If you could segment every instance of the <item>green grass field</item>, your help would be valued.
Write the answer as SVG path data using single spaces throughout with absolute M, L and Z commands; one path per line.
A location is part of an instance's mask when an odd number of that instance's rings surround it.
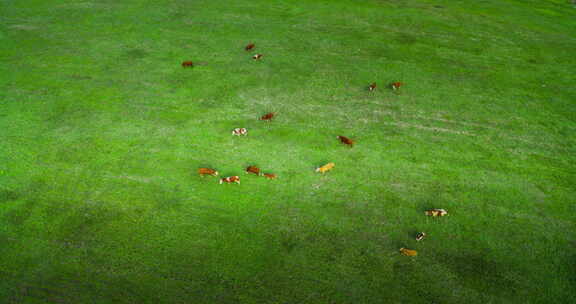
M 447 1 L 417 0 L 235 0 L 0 0 L 0 303 L 482 303 L 573 303 L 576 289 L 576 8 L 566 0 Z M 198 177 L 198 167 L 216 168 L 222 176 L 241 175 L 241 185 L 219 185 L 217 177 Z M 278 175 L 275 181 L 242 173 L 249 164 Z M 425 209 L 445 208 L 451 215 L 441 218 L 425 217 Z M 337 141 L 336 135 L 345 135 L 358 142 L 351 150 Z M 315 167 L 334 161 L 335 169 L 323 175 L 314 172 Z M 230 131 L 237 127 L 247 127 L 248 137 L 233 137 Z M 273 122 L 258 121 L 258 117 L 272 111 L 279 113 Z M 400 256 L 400 247 L 418 250 L 418 257 Z M 394 80 L 406 83 L 397 93 L 385 86 Z M 180 65 L 185 59 L 206 64 L 184 69 Z M 428 238 L 416 243 L 413 236 L 423 230 Z M 380 86 L 374 93 L 365 89 L 372 81 Z M 249 42 L 257 43 L 253 53 L 243 50 Z M 250 59 L 255 52 L 265 54 L 260 62 Z

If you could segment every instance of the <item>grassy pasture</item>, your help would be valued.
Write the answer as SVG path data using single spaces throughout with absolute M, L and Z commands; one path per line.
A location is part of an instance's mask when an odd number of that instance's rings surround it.
M 576 56 L 576 9 L 566 1 L 322 0 L 293 1 L 117 0 L 0 0 L 0 303 L 570 303 L 576 295 Z M 196 176 L 197 167 L 216 167 L 223 176 L 241 175 L 242 185 L 219 185 L 216 178 Z M 277 181 L 246 175 L 241 170 L 252 163 L 278 176 Z M 427 208 L 445 208 L 451 215 L 435 220 L 424 216 Z M 264 59 L 254 62 L 242 48 L 251 41 Z M 336 168 L 322 177 L 313 169 L 332 160 Z M 340 144 L 335 136 L 344 135 L 358 141 L 352 150 Z M 417 258 L 402 257 L 397 250 L 402 247 L 419 250 Z M 240 138 L 229 135 L 234 127 L 247 127 L 249 135 Z M 395 80 L 406 83 L 397 94 L 384 87 Z M 261 114 L 279 112 L 271 123 L 256 120 Z M 179 65 L 185 60 L 207 63 L 187 70 Z M 417 244 L 413 235 L 424 230 L 429 236 Z M 365 86 L 374 81 L 380 86 L 369 94 Z

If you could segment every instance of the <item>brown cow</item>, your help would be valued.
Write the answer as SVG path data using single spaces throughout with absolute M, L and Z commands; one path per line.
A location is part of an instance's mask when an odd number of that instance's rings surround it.
M 377 86 L 375 82 L 371 84 L 370 84 L 368 88 L 370 90 L 368 91 L 373 91 L 375 90 Z
M 200 175 L 201 176 L 209 175 L 213 176 L 217 176 L 219 174 L 216 170 L 208 168 L 200 168 L 199 167 L 198 172 Z
M 266 178 L 271 179 L 276 179 L 277 177 L 277 175 L 275 174 L 269 173 L 265 173 L 263 174 Z
M 261 175 L 262 175 L 259 168 L 255 166 L 250 166 L 248 167 L 247 167 L 245 171 L 247 172 L 245 173 L 252 173 L 260 176 Z
M 316 172 L 324 173 L 332 169 L 335 165 L 335 164 L 331 162 L 327 164 L 316 169 Z
M 219 183 L 222 184 L 225 182 L 226 183 L 235 183 L 240 184 L 240 180 L 239 176 L 229 176 L 231 177 L 227 177 L 220 179 Z
M 394 83 L 390 83 L 392 84 L 390 85 L 393 90 L 397 90 L 404 84 L 401 82 L 392 82 Z
M 181 63 L 182 67 L 186 68 L 187 67 L 193 67 L 193 65 L 194 65 L 192 61 L 185 61 Z
M 337 136 L 338 139 L 343 143 L 351 147 L 353 147 L 354 143 L 354 141 L 344 136 Z
M 253 43 L 251 43 L 249 44 L 245 47 L 246 52 L 247 51 L 251 51 L 255 46 L 255 44 Z
M 272 112 L 267 114 L 266 114 L 261 117 L 260 120 L 267 120 L 269 121 L 273 119 L 276 114 L 276 112 Z
M 412 250 L 404 248 L 401 248 L 400 251 L 402 255 L 409 256 L 417 256 L 417 252 L 416 250 Z

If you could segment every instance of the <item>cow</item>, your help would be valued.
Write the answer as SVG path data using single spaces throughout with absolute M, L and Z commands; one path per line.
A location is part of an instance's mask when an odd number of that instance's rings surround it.
M 235 183 L 240 184 L 240 180 L 239 176 L 229 176 L 231 177 L 227 177 L 220 179 L 219 183 L 222 184 L 225 182 L 226 183 Z
M 438 217 L 444 216 L 448 215 L 447 211 L 443 209 L 431 209 L 433 210 L 429 210 L 425 211 L 425 214 L 429 216 Z
M 277 175 L 275 174 L 269 173 L 265 173 L 263 174 L 265 178 L 270 179 L 276 179 L 277 177 Z
M 394 82 L 390 84 L 391 88 L 396 91 L 397 90 L 404 84 L 401 82 Z
M 332 169 L 335 165 L 335 164 L 331 162 L 327 164 L 324 164 L 326 165 L 320 167 L 316 169 L 316 172 L 319 172 L 323 174 L 328 171 Z
M 375 90 L 377 86 L 375 82 L 371 84 L 370 84 L 368 88 L 369 91 L 373 91 Z
M 276 114 L 276 112 L 270 112 L 272 113 L 268 113 L 264 115 L 260 118 L 260 120 L 264 120 L 271 121 L 274 117 Z
M 423 232 L 421 232 L 417 234 L 415 239 L 417 240 L 415 241 L 420 241 L 427 235 Z
M 402 255 L 407 256 L 417 256 L 417 252 L 416 250 L 412 250 L 404 248 L 400 248 L 400 251 Z
M 255 166 L 250 166 L 248 167 L 247 167 L 245 171 L 247 172 L 245 173 L 252 173 L 260 176 L 263 174 L 261 173 L 259 168 Z
M 258 60 L 262 58 L 264 56 L 261 54 L 256 54 L 252 57 L 254 60 Z
M 353 147 L 354 143 L 354 141 L 344 136 L 337 136 L 338 139 L 343 143 L 349 146 L 349 147 Z
M 198 171 L 199 175 L 203 177 L 203 176 L 207 175 L 216 176 L 219 174 L 216 170 L 208 168 L 199 168 Z
M 246 52 L 247 51 L 251 51 L 255 46 L 255 44 L 253 43 L 251 43 L 249 44 L 245 47 Z
M 183 61 L 185 62 L 181 62 L 183 63 L 181 64 L 183 68 L 189 67 L 193 67 L 194 65 L 192 61 Z
M 245 128 L 236 128 L 232 131 L 232 135 L 240 136 L 241 135 L 247 135 L 247 129 Z

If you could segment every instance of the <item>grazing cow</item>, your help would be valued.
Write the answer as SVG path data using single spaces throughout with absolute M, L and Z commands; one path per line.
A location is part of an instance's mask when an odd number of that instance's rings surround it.
M 407 256 L 417 256 L 417 252 L 416 250 L 412 250 L 404 248 L 400 248 L 400 251 L 402 255 Z
M 181 64 L 183 68 L 189 67 L 193 67 L 194 65 L 192 61 L 183 61 L 185 62 L 181 62 L 183 63 Z
M 277 175 L 276 174 L 268 173 L 264 173 L 263 175 L 268 179 L 276 179 L 277 177 Z
M 423 232 L 421 232 L 417 234 L 416 237 L 416 241 L 420 241 L 427 235 Z
M 276 114 L 276 112 L 271 112 L 273 113 L 269 113 L 264 115 L 259 119 L 262 120 L 267 120 L 269 121 L 273 119 Z
M 223 184 L 224 182 L 227 183 L 235 183 L 240 184 L 240 180 L 239 176 L 229 176 L 231 177 L 227 177 L 220 179 L 220 182 L 218 183 Z
M 316 172 L 324 173 L 332 169 L 335 165 L 335 164 L 331 162 L 327 164 L 324 164 L 326 165 L 320 167 L 316 169 Z
M 247 129 L 245 128 L 236 128 L 232 131 L 232 135 L 240 136 L 241 135 L 247 135 Z
M 249 44 L 245 47 L 246 52 L 247 51 L 251 51 L 255 46 L 255 44 L 253 43 L 251 43 Z
M 258 60 L 262 58 L 264 56 L 261 54 L 256 54 L 252 57 L 254 60 Z
M 390 85 L 393 90 L 397 90 L 404 84 L 401 82 L 392 82 L 394 83 L 390 83 L 392 84 Z
M 353 147 L 354 143 L 354 141 L 344 136 L 337 136 L 338 139 L 343 143 L 351 147 Z
M 199 168 L 198 171 L 199 175 L 203 177 L 203 176 L 207 175 L 216 176 L 219 174 L 216 170 L 208 168 Z
M 431 210 L 425 211 L 425 214 L 429 216 L 438 217 L 444 216 L 448 215 L 447 211 L 443 209 L 433 209 Z
M 375 82 L 371 84 L 370 84 L 368 88 L 370 90 L 368 91 L 373 91 L 375 90 L 377 86 Z
M 262 175 L 259 168 L 255 166 L 251 166 L 247 167 L 245 171 L 247 172 L 245 173 L 252 173 L 258 175 Z

